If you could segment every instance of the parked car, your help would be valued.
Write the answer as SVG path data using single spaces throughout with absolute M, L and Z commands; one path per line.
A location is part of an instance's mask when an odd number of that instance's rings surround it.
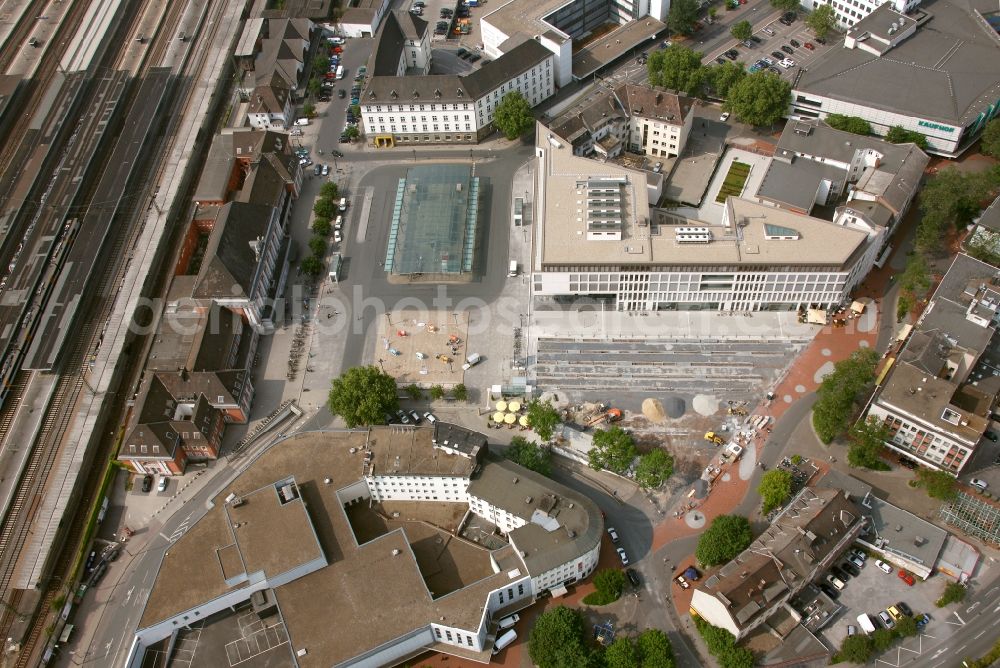
M 885 628 L 890 630 L 895 627 L 895 622 L 892 618 L 887 611 L 883 610 L 878 613 L 878 617 L 881 622 Z
M 720 115 L 720 121 L 722 122 L 726 122 L 730 116 L 730 112 L 725 112 Z
M 682 575 L 679 575 L 674 578 L 674 580 L 682 589 L 686 589 L 690 588 L 690 584 L 687 581 Z
M 868 557 L 867 553 L 863 550 L 859 548 L 856 548 L 850 551 L 850 556 L 859 560 L 862 562 L 866 561 Z
M 339 158 L 343 158 L 344 154 L 338 150 L 333 149 L 335 150 L 330 150 L 329 152 L 331 156 Z
M 414 424 L 419 424 L 422 420 L 421 415 L 415 410 L 410 410 L 409 414 Z
M 855 564 L 849 561 L 844 561 L 840 566 L 840 568 L 848 573 L 852 576 L 856 577 L 860 575 L 861 571 Z
M 829 569 L 831 574 L 836 577 L 846 582 L 851 578 L 850 574 L 845 572 L 838 566 L 834 565 Z
M 795 67 L 796 64 L 794 60 L 786 58 L 780 61 L 779 65 L 786 69 L 790 68 Z
M 423 417 L 431 424 L 435 424 L 438 419 L 432 412 L 428 411 L 429 412 L 425 412 Z
M 903 455 L 900 455 L 897 460 L 899 464 L 908 469 L 913 470 L 917 468 L 917 463 L 911 459 Z
M 322 175 L 325 176 L 329 175 L 329 165 L 323 163 L 322 168 Z
M 630 562 L 628 556 L 623 548 L 620 547 L 616 550 L 623 565 L 627 566 Z
M 857 634 L 857 627 L 854 625 L 848 625 L 847 632 L 848 637 L 853 636 Z
M 896 602 L 895 607 L 904 615 L 912 618 L 913 614 L 912 609 L 904 602 Z
M 824 45 L 827 43 L 826 39 L 820 37 L 816 37 L 815 40 L 818 44 Z
M 89 572 L 93 570 L 96 561 L 97 555 L 96 550 L 91 550 L 85 564 L 85 572 L 89 573 Z
M 781 60 L 785 59 L 785 54 L 777 50 L 770 53 L 775 58 Z
M 169 478 L 165 476 L 161 476 L 158 483 L 157 488 L 157 492 L 165 492 L 168 486 Z
M 794 49 L 787 45 L 781 45 L 781 50 L 790 55 L 794 53 Z
M 314 170 L 314 176 L 320 176 L 322 173 L 322 165 L 316 164 Z
M 148 493 L 152 489 L 153 477 L 151 474 L 145 474 L 142 479 L 141 487 L 142 493 Z
M 913 576 L 903 569 L 900 569 L 898 573 L 898 577 L 905 582 L 908 586 L 912 586 L 915 584 L 915 580 Z
M 727 63 L 726 59 L 721 56 L 720 56 L 715 59 L 717 63 L 721 65 Z
M 612 542 L 616 544 L 619 542 L 619 537 L 614 527 L 608 527 L 607 530 Z
M 839 590 L 843 590 L 846 586 L 845 582 L 831 573 L 826 576 L 826 581 L 834 587 Z
M 792 23 L 797 19 L 797 13 L 793 11 L 787 11 L 782 17 Z
M 917 629 L 923 629 L 931 620 L 930 614 L 924 613 L 916 618 Z
M 722 54 L 726 57 L 731 60 L 735 61 L 738 56 L 738 52 L 734 49 L 732 49 Z
M 858 569 L 862 569 L 865 563 L 864 560 L 860 558 L 856 555 L 852 553 L 853 554 L 848 555 L 847 561 Z
M 980 479 L 974 478 L 969 481 L 970 485 L 974 487 L 980 491 L 984 491 L 988 488 L 988 483 Z
M 840 594 L 838 590 L 825 583 L 824 583 L 819 586 L 819 589 L 824 593 L 830 598 L 835 600 L 839 598 Z
M 401 409 L 396 411 L 396 416 L 402 424 L 409 424 L 410 420 L 406 412 Z
M 637 587 L 641 587 L 641 580 L 637 572 L 631 568 L 626 569 L 626 574 L 629 580 L 633 586 Z
M 893 567 L 881 560 L 876 560 L 875 563 L 876 567 L 883 571 L 884 573 L 889 574 L 893 573 Z
M 798 41 L 794 39 L 790 39 L 789 44 L 793 47 L 798 47 L 801 45 Z
M 806 42 L 802 45 L 807 49 L 810 50 L 814 50 L 815 46 L 810 42 Z

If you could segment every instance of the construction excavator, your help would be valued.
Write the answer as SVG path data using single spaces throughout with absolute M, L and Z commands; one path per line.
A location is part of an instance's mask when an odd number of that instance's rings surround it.
M 724 439 L 713 432 L 709 431 L 710 432 L 706 432 L 704 437 L 706 441 L 708 441 L 716 445 L 721 445 L 724 443 Z
M 595 425 L 603 422 L 610 423 L 616 422 L 621 420 L 623 416 L 622 410 L 615 408 L 610 408 L 590 420 L 586 425 L 588 428 Z

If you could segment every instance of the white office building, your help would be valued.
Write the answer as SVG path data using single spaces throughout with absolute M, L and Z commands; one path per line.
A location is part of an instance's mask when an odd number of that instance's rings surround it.
M 838 26 L 844 30 L 852 27 L 881 6 L 886 6 L 902 14 L 906 14 L 912 11 L 920 4 L 920 0 L 802 0 L 801 6 L 808 10 L 813 11 L 824 4 L 833 8 Z

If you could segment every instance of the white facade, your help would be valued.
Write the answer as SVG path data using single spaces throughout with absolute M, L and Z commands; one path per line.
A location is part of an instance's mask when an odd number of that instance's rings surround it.
M 630 147 L 633 152 L 641 152 L 647 156 L 662 157 L 679 156 L 684 147 L 693 122 L 694 114 L 690 113 L 682 124 L 671 123 L 660 119 L 653 119 L 640 116 L 633 116 L 631 120 Z
M 918 459 L 930 468 L 958 473 L 970 458 L 978 441 L 962 438 L 954 432 L 941 429 L 899 407 L 876 400 L 870 407 L 868 415 L 886 423 L 890 427 L 891 439 L 886 443 L 891 449 Z
M 823 5 L 830 5 L 834 10 L 838 26 L 843 30 L 851 27 L 874 11 L 874 10 L 888 1 L 896 11 L 905 14 L 913 10 L 920 4 L 920 0 L 886 0 L 880 1 L 872 0 L 802 0 L 801 5 L 811 12 Z
M 381 135 L 392 134 L 397 142 L 421 142 L 474 141 L 489 133 L 496 108 L 506 93 L 520 92 L 533 107 L 551 96 L 555 90 L 553 78 L 553 57 L 548 57 L 534 66 L 475 99 L 464 99 L 455 95 L 456 91 L 440 91 L 442 96 L 429 99 L 413 98 L 408 90 L 398 91 L 397 101 L 362 102 L 361 107 L 363 121 L 367 132 Z M 409 58 L 411 48 L 404 50 Z
M 470 479 L 466 477 L 445 476 L 381 475 L 369 475 L 366 479 L 372 498 L 375 502 L 404 500 L 409 501 L 435 501 L 464 503 L 468 501 L 467 489 Z

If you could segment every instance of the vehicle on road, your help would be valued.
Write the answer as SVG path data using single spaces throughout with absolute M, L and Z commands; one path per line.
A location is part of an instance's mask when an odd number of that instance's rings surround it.
M 619 537 L 614 527 L 608 527 L 607 530 L 612 542 L 616 544 L 619 542 Z
M 345 89 L 341 88 L 340 90 L 339 88 L 337 94 L 339 99 L 345 99 L 346 97 L 346 93 Z
M 627 566 L 630 562 L 628 556 L 623 548 L 619 547 L 616 550 L 621 561 L 623 565 Z
M 976 488 L 981 491 L 985 491 L 988 487 L 988 483 L 980 479 L 974 478 L 969 481 L 970 485 Z
M 329 152 L 331 156 L 339 158 L 343 158 L 344 154 L 338 150 L 334 149 Z
M 157 488 L 157 492 L 165 492 L 168 486 L 169 478 L 165 476 L 161 476 L 158 483 Z
M 153 477 L 151 474 L 145 474 L 142 479 L 141 487 L 142 493 L 148 493 L 152 489 Z
M 637 572 L 631 568 L 626 569 L 626 574 L 629 580 L 633 586 L 637 587 L 641 587 L 641 580 Z
M 720 115 L 720 120 L 721 122 L 725 122 L 729 119 L 730 115 L 730 112 L 725 112 Z
M 881 560 L 876 560 L 875 563 L 876 567 L 883 571 L 884 573 L 888 574 L 892 574 L 893 570 L 892 566 L 886 563 Z
M 467 370 L 479 363 L 483 359 L 479 353 L 471 353 L 466 359 L 465 363 L 463 363 L 463 370 Z
M 898 573 L 898 577 L 902 580 L 909 586 L 914 586 L 915 580 L 913 576 L 903 569 L 900 569 Z

